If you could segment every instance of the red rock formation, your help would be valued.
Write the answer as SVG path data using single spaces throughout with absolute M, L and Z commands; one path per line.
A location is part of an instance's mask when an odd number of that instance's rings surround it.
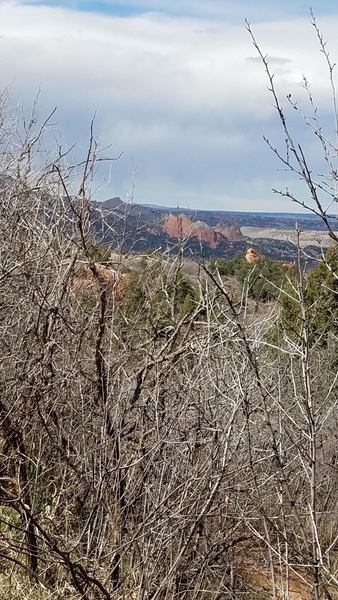
M 222 225 L 216 227 L 212 227 L 201 221 L 191 221 L 186 215 L 182 214 L 176 215 L 170 214 L 165 218 L 164 229 L 165 233 L 171 237 L 177 239 L 185 239 L 191 237 L 195 237 L 209 245 L 212 249 L 218 247 L 220 243 L 226 239 L 230 242 L 236 241 L 242 237 L 242 234 L 238 225 L 232 225 L 228 226 Z
M 128 274 L 117 273 L 117 272 L 103 265 L 96 264 L 97 274 L 97 280 L 87 263 L 82 264 L 80 262 L 77 266 L 74 278 L 72 284 L 72 289 L 75 294 L 80 295 L 84 292 L 89 293 L 93 298 L 98 297 L 102 290 L 105 289 L 107 294 L 108 304 L 111 304 L 115 300 L 120 300 L 123 296 L 126 288 L 129 284 L 130 278 Z
M 192 232 L 192 223 L 189 218 L 182 214 L 177 215 L 169 214 L 165 219 L 164 226 L 164 230 L 170 237 L 178 239 L 187 237 L 191 236 Z

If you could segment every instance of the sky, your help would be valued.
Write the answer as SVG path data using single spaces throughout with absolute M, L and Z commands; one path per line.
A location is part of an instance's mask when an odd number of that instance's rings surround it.
M 123 153 L 118 161 L 103 163 L 96 176 L 95 197 L 100 200 L 116 196 L 127 199 L 133 194 L 135 202 L 206 209 L 272 211 L 298 209 L 271 191 L 289 186 L 302 198 L 306 199 L 306 191 L 296 179 L 291 179 L 263 140 L 265 135 L 278 147 L 283 145 L 283 137 L 264 72 L 244 25 L 245 17 L 250 21 L 264 53 L 268 55 L 283 106 L 287 107 L 286 93 L 291 93 L 305 112 L 310 107 L 302 85 L 303 74 L 309 80 L 321 120 L 328 136 L 335 134 L 330 101 L 330 89 L 324 60 L 318 48 L 315 32 L 309 21 L 309 4 L 301 0 L 236 0 L 90 0 L 48 1 L 0 0 L 0 89 L 10 89 L 10 107 L 22 106 L 28 114 L 37 95 L 41 121 L 56 105 L 57 111 L 53 118 L 53 139 L 67 148 L 75 144 L 69 159 L 79 161 L 86 153 L 91 119 L 95 113 L 95 134 L 106 154 L 117 156 Z M 315 0 L 312 5 L 333 57 L 338 57 L 338 2 Z M 314 169 L 320 171 L 325 167 L 320 146 L 307 125 L 290 109 L 290 125 L 294 134 L 304 145 Z

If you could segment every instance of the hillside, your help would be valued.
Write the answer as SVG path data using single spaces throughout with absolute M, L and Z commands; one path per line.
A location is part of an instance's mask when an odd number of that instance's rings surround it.
M 293 261 L 297 255 L 297 249 L 295 245 L 295 229 L 296 225 L 306 232 L 302 246 L 305 252 L 312 257 L 320 256 L 321 246 L 328 247 L 330 243 L 322 221 L 318 217 L 288 213 L 248 213 L 221 211 L 193 210 L 125 203 L 118 197 L 96 204 L 92 216 L 94 225 L 101 242 L 114 248 L 117 231 L 124 249 L 140 252 L 150 249 L 158 249 L 174 254 L 177 250 L 178 244 L 183 245 L 186 256 L 230 258 L 244 254 L 251 246 L 271 260 Z M 333 216 L 331 222 L 336 223 Z

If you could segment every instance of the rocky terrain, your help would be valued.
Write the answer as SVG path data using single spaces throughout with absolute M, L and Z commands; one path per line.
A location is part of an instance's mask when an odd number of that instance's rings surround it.
M 219 225 L 215 227 L 210 226 L 201 220 L 193 221 L 187 216 L 183 214 L 170 214 L 165 217 L 163 228 L 163 231 L 170 237 L 178 240 L 183 239 L 196 238 L 202 242 L 206 243 L 210 248 L 215 249 L 225 240 L 227 240 L 231 243 L 244 239 L 242 233 L 238 224 L 228 225 Z
M 238 212 L 177 209 L 157 206 L 149 206 L 123 202 L 120 198 L 113 198 L 105 202 L 97 203 L 92 216 L 99 240 L 114 249 L 118 238 L 120 248 L 141 252 L 151 249 L 159 249 L 173 254 L 183 244 L 186 257 L 193 256 L 230 258 L 245 254 L 250 247 L 272 260 L 294 261 L 298 253 L 295 243 L 295 229 L 296 225 L 302 229 L 301 244 L 306 253 L 313 258 L 320 256 L 322 247 L 328 247 L 330 243 L 329 237 L 323 232 L 324 226 L 317 216 L 307 216 L 288 213 L 242 213 Z

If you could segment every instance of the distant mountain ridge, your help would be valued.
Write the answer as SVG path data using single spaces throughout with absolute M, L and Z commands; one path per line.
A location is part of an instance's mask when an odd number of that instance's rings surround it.
M 95 202 L 93 220 L 104 244 L 114 245 L 115 241 L 113 231 L 123 236 L 123 248 L 140 252 L 149 249 L 158 249 L 174 252 L 178 242 L 184 243 L 186 254 L 209 257 L 214 256 L 229 258 L 245 253 L 249 247 L 253 245 L 268 258 L 279 260 L 293 260 L 297 254 L 294 244 L 285 239 L 264 239 L 264 228 L 273 228 L 277 230 L 295 230 L 296 225 L 305 231 L 325 231 L 325 226 L 320 218 L 314 215 L 291 213 L 268 213 L 228 211 L 215 211 L 174 208 L 125 202 L 117 196 L 104 202 Z M 263 229 L 263 236 L 252 241 L 243 235 L 240 227 L 257 227 Z M 315 257 L 320 253 L 318 247 L 310 245 L 306 249 Z M 338 226 L 337 217 L 332 216 L 332 222 Z

